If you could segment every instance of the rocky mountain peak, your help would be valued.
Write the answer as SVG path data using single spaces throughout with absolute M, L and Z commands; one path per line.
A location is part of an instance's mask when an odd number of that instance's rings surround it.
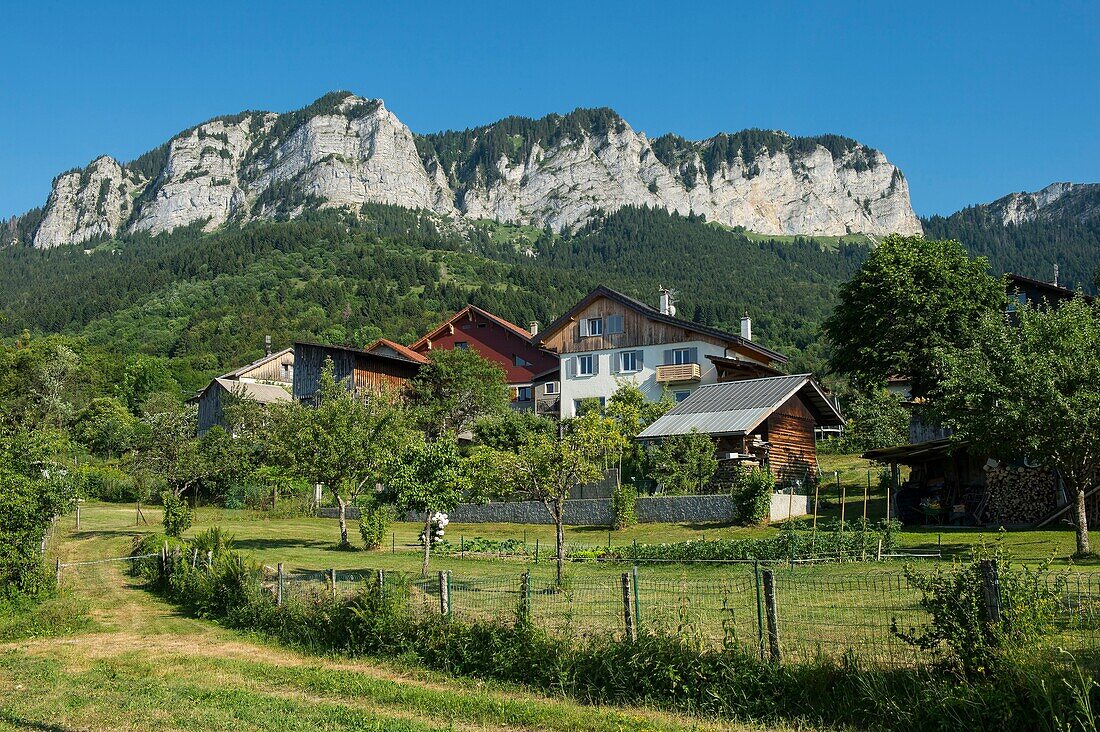
M 303 109 L 281 114 L 257 111 L 216 118 L 180 133 L 165 144 L 126 164 L 101 156 L 83 169 L 58 176 L 33 240 L 36 247 L 55 247 L 135 231 L 157 233 L 200 222 L 208 230 L 228 223 L 299 214 L 313 208 L 338 207 L 357 211 L 368 202 L 429 210 L 445 216 L 483 218 L 564 229 L 581 226 L 599 210 L 610 211 L 627 205 L 663 208 L 767 234 L 830 235 L 921 231 L 911 207 L 905 177 L 879 152 L 841 136 L 794 137 L 778 131 L 746 130 L 695 142 L 670 134 L 651 141 L 611 109 L 581 109 L 536 119 L 509 117 L 483 127 L 415 136 L 381 101 L 341 91 L 328 93 Z

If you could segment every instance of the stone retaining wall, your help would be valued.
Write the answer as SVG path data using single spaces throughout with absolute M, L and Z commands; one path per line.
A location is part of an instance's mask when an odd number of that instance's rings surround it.
M 715 522 L 729 521 L 734 512 L 734 501 L 727 495 L 692 495 L 688 496 L 660 496 L 639 498 L 635 506 L 639 522 L 666 523 Z M 504 501 L 485 504 L 462 504 L 449 513 L 449 520 L 458 523 L 501 523 L 552 524 L 550 514 L 540 501 Z M 614 519 L 610 499 L 568 499 L 565 505 L 565 525 L 610 525 Z M 771 507 L 771 521 L 785 520 L 791 501 L 790 495 L 773 495 Z M 798 516 L 807 514 L 809 497 L 794 495 L 792 514 Z M 334 519 L 337 515 L 337 508 L 321 508 L 318 516 Z M 358 509 L 349 506 L 347 513 L 349 519 L 358 520 Z M 410 513 L 405 517 L 405 521 L 422 522 L 423 516 Z

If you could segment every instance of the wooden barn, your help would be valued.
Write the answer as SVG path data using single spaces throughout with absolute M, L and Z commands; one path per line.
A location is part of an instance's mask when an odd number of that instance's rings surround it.
M 202 435 L 213 426 L 222 424 L 223 406 L 227 395 L 237 393 L 260 403 L 270 403 L 284 400 L 280 393 L 288 399 L 292 383 L 295 358 L 293 348 L 286 348 L 276 352 L 270 352 L 270 336 L 265 343 L 268 352 L 264 357 L 216 378 L 189 401 L 199 405 L 198 434 Z M 251 384 L 266 387 L 253 389 Z
M 286 387 L 279 385 L 236 380 L 219 377 L 213 380 L 198 396 L 198 434 L 202 435 L 216 425 L 224 425 L 223 418 L 225 405 L 233 398 L 250 400 L 260 404 L 268 404 L 291 401 L 292 397 Z
M 327 359 L 331 359 L 334 365 L 335 375 L 338 380 L 346 380 L 355 392 L 376 392 L 389 388 L 398 388 L 418 373 L 422 362 L 377 348 L 370 350 L 351 347 L 300 342 L 295 344 L 295 364 L 292 394 L 296 400 L 309 401 L 313 399 L 319 387 L 321 374 Z
M 803 483 L 817 475 L 815 427 L 842 424 L 842 418 L 834 402 L 808 374 L 739 380 L 701 386 L 691 395 L 640 433 L 638 440 L 654 440 L 695 431 L 710 435 L 716 442 L 717 456 L 723 466 L 740 465 L 768 465 L 779 485 L 789 485 L 799 480 Z

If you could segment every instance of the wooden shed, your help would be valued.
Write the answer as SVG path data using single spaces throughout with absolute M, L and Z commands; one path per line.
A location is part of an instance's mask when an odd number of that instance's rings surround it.
M 301 342 L 294 344 L 295 362 L 293 385 L 293 395 L 296 400 L 311 401 L 319 388 L 321 374 L 326 360 L 332 359 L 336 378 L 341 381 L 347 381 L 355 392 L 377 392 L 389 388 L 398 388 L 418 373 L 422 363 L 379 349 L 372 351 L 352 347 Z
M 812 378 L 810 374 L 802 374 L 733 381 L 703 386 L 640 433 L 638 440 L 651 440 L 698 431 L 715 439 L 718 459 L 729 464 L 757 464 L 769 466 L 778 483 L 784 485 L 813 478 L 817 472 L 815 427 L 842 424 L 843 420 L 834 402 Z
M 202 391 L 198 395 L 198 434 L 202 435 L 216 425 L 224 425 L 223 419 L 224 409 L 229 399 L 234 398 L 248 399 L 261 404 L 268 404 L 289 401 L 293 398 L 284 386 L 241 381 L 219 377 L 215 379 Z

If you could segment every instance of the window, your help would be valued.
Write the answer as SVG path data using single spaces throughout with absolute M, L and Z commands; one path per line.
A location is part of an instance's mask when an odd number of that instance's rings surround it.
M 281 373 L 284 380 L 288 380 L 292 379 L 293 375 L 293 364 L 285 364 L 281 364 Z
M 609 315 L 607 318 L 607 334 L 620 334 L 624 332 L 624 318 L 620 313 L 615 315 Z
M 675 391 L 674 396 L 676 403 L 682 402 L 687 399 L 690 395 L 691 391 Z
M 527 367 L 532 366 L 532 363 L 521 356 L 513 354 L 513 359 L 514 365 L 518 367 Z
M 468 342 L 464 341 L 460 341 L 455 343 L 455 348 L 457 349 L 464 350 L 468 349 Z
M 619 353 L 620 361 L 620 372 L 636 372 L 641 370 L 641 360 L 639 351 L 627 351 Z
M 581 399 L 574 399 L 574 416 L 582 416 L 590 409 L 594 408 L 597 404 L 601 410 L 605 407 L 605 397 L 588 397 Z
M 547 395 L 553 395 L 558 393 L 558 382 L 547 382 L 544 386 L 544 393 Z
M 587 320 L 588 330 L 588 336 L 603 336 L 603 318 L 591 318 Z
M 595 355 L 583 355 L 577 357 L 577 376 L 591 376 L 596 373 L 595 368 Z
M 684 348 L 686 349 L 674 349 L 672 352 L 672 365 L 682 365 L 692 363 L 691 356 L 691 349 Z
M 531 401 L 533 398 L 533 386 L 519 386 L 516 391 L 516 401 Z

